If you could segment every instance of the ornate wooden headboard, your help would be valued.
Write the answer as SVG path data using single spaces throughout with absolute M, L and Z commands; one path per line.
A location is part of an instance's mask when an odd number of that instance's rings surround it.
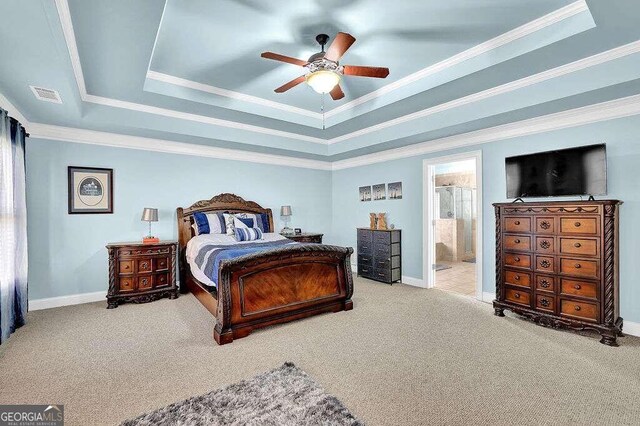
M 202 200 L 195 203 L 187 208 L 177 208 L 178 234 L 180 251 L 183 252 L 188 242 L 193 236 L 192 223 L 193 225 L 193 214 L 199 212 L 219 212 L 240 213 L 244 212 L 249 213 L 266 213 L 268 216 L 270 231 L 273 232 L 274 228 L 273 218 L 271 209 L 265 209 L 258 204 L 252 201 L 247 201 L 237 195 L 229 193 L 222 193 L 208 200 Z

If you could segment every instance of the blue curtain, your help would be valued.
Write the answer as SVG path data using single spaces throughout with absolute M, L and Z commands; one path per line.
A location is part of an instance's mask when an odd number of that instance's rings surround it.
M 25 179 L 25 130 L 17 121 L 9 117 L 6 111 L 0 109 L 0 343 L 6 341 L 15 329 L 25 324 L 27 309 L 27 229 Z

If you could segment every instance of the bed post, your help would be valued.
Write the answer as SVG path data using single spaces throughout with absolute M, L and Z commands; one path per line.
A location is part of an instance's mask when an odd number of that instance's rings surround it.
M 186 245 L 190 238 L 190 222 L 188 218 L 185 220 L 183 208 L 177 208 L 176 213 L 177 213 L 178 233 L 178 261 L 180 284 L 179 289 L 182 294 L 188 293 L 187 281 L 188 279 L 186 260 Z

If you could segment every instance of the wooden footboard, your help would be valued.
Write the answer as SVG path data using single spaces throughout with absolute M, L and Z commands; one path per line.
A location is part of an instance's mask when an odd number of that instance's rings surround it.
M 247 335 L 254 329 L 310 316 L 321 313 L 352 309 L 353 284 L 350 260 L 353 249 L 333 246 L 313 244 L 286 246 L 267 252 L 249 255 L 220 262 L 217 313 L 217 322 L 214 332 L 214 338 L 220 344 L 225 344 Z

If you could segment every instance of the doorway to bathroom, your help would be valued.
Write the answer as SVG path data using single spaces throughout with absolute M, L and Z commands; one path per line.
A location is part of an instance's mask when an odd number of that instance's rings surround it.
M 458 155 L 424 160 L 425 181 L 424 230 L 424 267 L 426 280 L 425 287 L 439 289 L 470 297 L 482 298 L 481 268 L 482 248 L 481 218 L 482 214 L 481 157 L 480 151 Z

